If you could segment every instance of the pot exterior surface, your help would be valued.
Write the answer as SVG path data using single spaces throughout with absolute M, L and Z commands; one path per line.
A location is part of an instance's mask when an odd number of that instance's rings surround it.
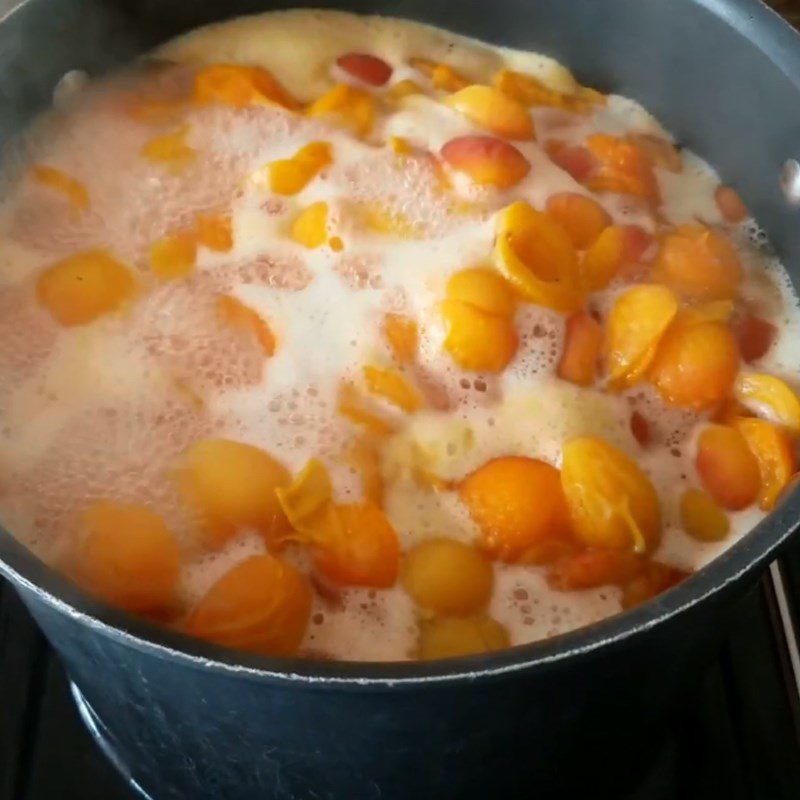
M 152 798 L 326 800 L 570 797 L 588 789 L 597 797 L 619 797 L 625 780 L 635 780 L 678 698 L 698 677 L 759 566 L 796 523 L 800 501 L 796 496 L 787 509 L 730 552 L 711 574 L 736 579 L 677 614 L 584 653 L 571 637 L 571 651 L 561 658 L 520 669 L 405 683 L 318 682 L 309 677 L 290 679 L 191 660 L 131 639 L 69 611 L 36 587 L 52 585 L 44 569 L 10 567 L 22 597 L 60 655 L 98 725 L 107 747 Z M 800 48 L 794 34 L 755 0 L 463 0 L 457 6 L 425 0 L 356 0 L 339 3 L 316 0 L 309 5 L 406 16 L 507 45 L 543 51 L 564 61 L 583 82 L 637 98 L 683 142 L 717 166 L 724 181 L 738 187 L 794 275 L 800 259 L 800 226 L 779 189 L 778 176 L 785 158 L 800 157 Z M 31 0 L 0 23 L 0 137 L 7 138 L 49 102 L 54 84 L 70 68 L 97 73 L 183 30 L 218 18 L 280 6 L 255 0 L 115 0 L 88 4 L 78 0 Z M 16 547 L 0 530 L 0 559 Z M 695 591 L 687 584 L 674 593 Z
M 616 797 L 648 767 L 676 700 L 702 678 L 702 665 L 710 659 L 745 586 L 738 585 L 652 631 L 643 631 L 620 645 L 555 664 L 492 677 L 486 674 L 423 685 L 369 687 L 315 684 L 299 680 L 293 686 L 152 655 L 52 608 L 33 593 L 22 591 L 23 600 L 65 663 L 69 675 L 93 713 L 100 736 L 115 760 L 152 798 L 310 800 L 466 800 L 470 798 L 565 798 L 591 790 L 593 797 Z

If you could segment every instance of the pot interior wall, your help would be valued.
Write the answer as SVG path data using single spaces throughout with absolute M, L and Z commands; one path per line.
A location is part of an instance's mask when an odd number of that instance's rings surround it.
M 581 80 L 602 89 L 634 96 L 661 119 L 677 138 L 715 164 L 724 180 L 738 188 L 791 270 L 800 255 L 800 228 L 795 211 L 787 206 L 777 180 L 784 160 L 800 156 L 800 92 L 796 76 L 800 75 L 800 51 L 795 34 L 755 0 L 498 0 L 463 0 L 456 6 L 424 0 L 311 0 L 309 5 L 409 17 L 509 46 L 539 50 L 557 57 L 573 69 Z M 3 22 L 0 54 L 0 134 L 4 139 L 49 101 L 53 84 L 66 70 L 80 68 L 95 74 L 191 27 L 238 14 L 299 5 L 248 0 L 91 0 L 49 0 L 30 4 Z

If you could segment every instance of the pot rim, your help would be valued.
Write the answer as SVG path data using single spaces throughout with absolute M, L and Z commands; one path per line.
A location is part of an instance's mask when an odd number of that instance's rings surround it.
M 740 540 L 678 586 L 639 607 L 564 634 L 487 654 L 430 661 L 386 662 L 324 661 L 296 658 L 278 658 L 246 653 L 197 639 L 119 610 L 91 597 L 39 559 L 9 533 L 0 527 L 0 571 L 27 595 L 88 628 L 90 632 L 162 658 L 180 661 L 186 666 L 264 681 L 322 687 L 381 688 L 435 685 L 444 682 L 501 677 L 521 671 L 555 665 L 564 660 L 588 656 L 603 648 L 655 628 L 754 574 L 800 527 L 800 484 L 774 510 Z
M 644 634 L 753 575 L 800 526 L 800 484 L 773 511 L 731 547 L 678 586 L 642 606 L 558 636 L 488 654 L 423 662 L 386 662 L 318 661 L 296 658 L 284 659 L 250 654 L 205 642 L 139 618 L 92 598 L 40 560 L 9 533 L 0 527 L 0 572 L 23 591 L 24 598 L 42 602 L 93 632 L 161 658 L 180 661 L 183 665 L 261 681 L 317 687 L 358 688 L 420 687 L 462 680 L 487 679 L 554 665 L 568 659 L 585 657 L 637 634 Z M 800 91 L 800 36 L 773 10 L 759 0 L 693 0 L 753 43 Z M 34 0 L 27 0 L 0 20 L 25 10 Z

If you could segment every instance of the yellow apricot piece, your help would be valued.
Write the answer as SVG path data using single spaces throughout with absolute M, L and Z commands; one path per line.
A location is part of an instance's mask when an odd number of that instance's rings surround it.
M 488 605 L 493 585 L 493 571 L 490 562 L 475 548 L 455 540 L 442 537 L 427 540 L 415 546 L 406 554 L 401 577 L 404 588 L 421 608 L 443 616 L 464 616 L 478 612 Z
M 166 281 L 186 277 L 194 270 L 196 259 L 197 243 L 194 233 L 184 231 L 167 236 L 156 242 L 150 247 L 150 263 L 153 274 L 161 280 Z
M 494 262 L 498 271 L 524 298 L 530 302 L 564 312 L 576 310 L 581 301 L 579 283 L 577 254 L 574 245 L 563 228 L 545 213 L 537 211 L 525 201 L 516 201 L 498 214 Z
M 355 424 L 363 427 L 370 433 L 376 436 L 386 436 L 394 432 L 394 427 L 391 423 L 367 408 L 364 400 L 354 385 L 350 382 L 343 382 L 339 389 L 337 410 L 346 418 Z
M 634 384 L 641 379 L 655 357 L 658 344 L 678 311 L 678 300 L 668 288 L 652 285 L 641 285 L 630 288 L 617 297 L 606 323 L 606 335 L 604 347 L 611 385 L 615 388 L 623 388 Z
M 305 112 L 309 117 L 328 117 L 349 128 L 358 136 L 366 136 L 370 134 L 374 125 L 375 111 L 373 99 L 369 92 L 351 86 L 347 84 L 340 84 L 334 87 L 311 104 Z
M 258 67 L 234 64 L 213 64 L 200 69 L 195 76 L 193 99 L 197 105 L 219 104 L 232 106 L 238 108 L 261 104 L 276 104 L 289 109 L 296 109 L 298 104 L 268 71 Z
M 254 333 L 266 356 L 270 357 L 274 355 L 276 347 L 276 339 L 267 322 L 255 311 L 231 295 L 220 295 L 217 300 L 216 310 L 219 320 L 234 329 Z
M 344 585 L 356 585 L 383 588 L 393 585 L 397 577 L 400 551 L 396 533 L 380 508 L 372 502 L 349 504 L 337 504 L 333 502 L 331 485 L 327 470 L 319 461 L 311 460 L 289 487 L 278 491 L 277 496 L 291 524 L 300 535 L 298 540 L 312 546 L 315 569 L 328 580 Z
M 759 507 L 766 512 L 771 510 L 797 470 L 797 456 L 794 445 L 786 430 L 765 420 L 754 418 L 737 418 L 733 423 L 735 428 L 740 432 L 757 461 L 761 479 L 761 487 L 759 495 Z
M 32 168 L 32 176 L 36 181 L 65 195 L 74 210 L 79 213 L 88 210 L 90 203 L 89 195 L 85 185 L 61 170 L 47 165 L 35 164 Z
M 420 85 L 411 79 L 403 79 L 389 88 L 388 93 L 391 98 L 396 101 L 412 95 L 425 93 Z
M 419 336 L 417 323 L 414 319 L 400 314 L 388 313 L 383 318 L 383 333 L 389 345 L 395 360 L 402 365 L 413 363 L 417 354 Z
M 38 300 L 60 324 L 67 326 L 83 325 L 116 310 L 133 297 L 136 290 L 136 283 L 130 269 L 103 250 L 92 250 L 72 256 L 57 263 L 44 271 L 37 280 L 36 291 Z
M 75 577 L 79 583 L 104 601 L 128 611 L 139 613 L 156 613 L 166 611 L 174 601 L 179 579 L 180 555 L 177 542 L 161 517 L 143 506 L 101 500 L 95 502 L 85 510 L 80 521 L 81 539 L 75 559 Z
M 431 660 L 473 655 L 501 650 L 509 647 L 511 643 L 508 631 L 497 621 L 486 615 L 469 617 L 438 618 L 421 622 L 418 650 L 418 657 L 422 660 Z
M 693 538 L 703 541 L 720 541 L 726 538 L 730 529 L 730 523 L 727 515 L 714 501 L 711 496 L 700 490 L 694 489 L 689 489 L 682 495 L 680 505 L 681 521 L 684 531 Z
M 497 89 L 526 106 L 542 106 L 560 108 L 574 112 L 584 112 L 605 104 L 605 98 L 601 93 L 580 86 L 574 94 L 569 94 L 552 89 L 536 78 L 532 76 L 506 69 L 502 69 L 495 75 L 494 84 Z
M 328 142 L 312 142 L 299 149 L 291 158 L 275 161 L 268 165 L 268 179 L 269 187 L 274 193 L 286 196 L 290 196 L 299 193 L 315 177 L 326 167 L 332 163 L 332 148 Z M 260 182 L 259 172 L 255 177 L 256 182 Z
M 617 550 L 632 550 L 637 553 L 651 552 L 661 540 L 661 514 L 659 498 L 650 480 L 630 457 L 598 437 L 579 437 L 569 441 L 563 446 L 561 480 L 575 536 L 588 547 Z
M 445 299 L 440 305 L 440 310 L 445 326 L 446 335 L 444 346 L 456 363 L 464 370 L 496 373 L 501 372 L 512 359 L 518 347 L 518 336 L 512 319 L 483 311 L 474 305 L 457 300 Z
M 314 249 L 324 244 L 327 239 L 328 204 L 322 200 L 308 206 L 295 218 L 291 226 L 291 238 L 298 243 L 310 249 Z
M 151 162 L 164 164 L 175 171 L 180 171 L 196 158 L 196 151 L 185 142 L 186 138 L 189 132 L 189 124 L 184 124 L 174 131 L 154 138 L 145 144 L 142 150 L 142 155 Z
M 667 234 L 662 240 L 652 267 L 652 280 L 667 286 L 677 293 L 689 299 L 703 301 L 734 298 L 744 275 L 740 257 L 733 245 L 724 235 L 703 225 L 693 224 L 683 224 Z
M 377 203 L 368 203 L 360 206 L 367 228 L 377 233 L 394 235 L 404 239 L 413 239 L 419 237 L 419 226 L 415 225 L 403 212 L 390 210 Z
M 313 533 L 328 523 L 325 516 L 327 510 L 325 505 L 333 501 L 333 490 L 328 471 L 321 461 L 311 458 L 290 484 L 276 488 L 276 495 L 286 517 L 293 528 L 300 533 Z
M 404 411 L 412 413 L 421 409 L 424 405 L 422 397 L 419 393 L 398 370 L 367 365 L 363 370 L 365 382 L 370 392 L 384 398 Z
M 399 136 L 390 136 L 389 143 L 393 152 L 397 155 L 407 155 L 413 152 L 413 147 L 406 138 Z
M 277 536 L 286 529 L 286 521 L 276 495 L 276 489 L 289 485 L 291 478 L 287 469 L 264 450 L 234 440 L 209 438 L 195 442 L 180 458 L 177 467 L 178 484 L 188 501 L 202 513 L 206 524 L 204 533 L 209 547 L 220 547 L 241 527 L 254 527 L 267 536 Z
M 787 428 L 796 434 L 800 434 L 800 400 L 795 392 L 782 380 L 774 376 L 762 373 L 742 372 L 738 376 L 734 385 L 734 395 L 738 401 L 755 413 Z
M 534 138 L 534 127 L 532 119 L 526 108 L 514 99 L 492 87 L 475 84 L 458 91 L 447 98 L 445 103 L 463 115 L 473 123 L 488 130 L 495 135 L 510 139 L 529 140 Z
M 508 282 L 494 270 L 481 267 L 474 267 L 461 270 L 453 274 L 448 281 L 446 288 L 446 298 L 469 304 L 482 311 L 504 317 L 513 317 L 516 306 L 515 295 Z
M 232 221 L 230 215 L 220 214 L 207 214 L 199 213 L 196 218 L 196 233 L 197 243 L 215 252 L 229 252 L 233 246 Z
M 470 82 L 447 64 L 420 57 L 410 58 L 410 65 L 424 74 L 429 77 L 435 89 L 452 92 L 457 91 L 468 86 Z

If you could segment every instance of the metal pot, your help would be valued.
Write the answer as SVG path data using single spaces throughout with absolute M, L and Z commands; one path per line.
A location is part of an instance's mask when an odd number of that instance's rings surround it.
M 106 751 L 136 786 L 154 798 L 302 799 L 568 797 L 589 789 L 594 797 L 617 796 L 640 774 L 667 718 L 714 651 L 745 592 L 799 523 L 800 492 L 795 491 L 768 519 L 699 574 L 649 604 L 583 630 L 491 655 L 436 662 L 374 665 L 269 659 L 229 651 L 166 631 L 95 602 L 47 568 L 6 533 L 0 531 L 0 569 L 9 578 L 63 660 L 84 717 Z M 558 57 L 588 83 L 637 98 L 686 144 L 716 165 L 726 181 L 738 187 L 796 278 L 800 261 L 800 226 L 778 180 L 785 160 L 800 156 L 800 40 L 777 16 L 755 0 L 462 0 L 456 5 L 419 0 L 353 0 L 341 3 L 316 0 L 314 4 L 414 18 L 509 46 L 538 50 Z M 55 83 L 69 69 L 99 72 L 179 32 L 212 20 L 283 5 L 245 0 L 97 0 L 30 0 L 0 23 L 2 134 L 11 134 L 49 101 Z

